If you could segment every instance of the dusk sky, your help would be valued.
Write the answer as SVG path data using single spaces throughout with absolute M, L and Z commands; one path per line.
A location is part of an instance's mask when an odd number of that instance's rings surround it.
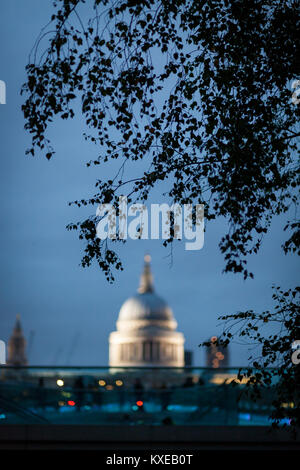
M 199 251 L 185 251 L 183 242 L 175 242 L 172 266 L 170 262 L 170 249 L 162 247 L 162 241 L 130 241 L 118 248 L 126 270 L 116 274 L 116 282 L 110 286 L 97 265 L 84 269 L 79 266 L 83 248 L 76 232 L 67 232 L 66 224 L 80 220 L 88 213 L 92 212 L 68 206 L 68 202 L 93 194 L 98 168 L 87 168 L 85 163 L 97 156 L 97 149 L 85 142 L 82 135 L 85 129 L 81 116 L 67 122 L 57 120 L 49 132 L 57 154 L 49 162 L 41 154 L 34 157 L 24 156 L 31 137 L 24 131 L 24 119 L 21 111 L 22 99 L 20 89 L 26 78 L 25 69 L 30 51 L 42 27 L 50 20 L 53 1 L 27 0 L 2 1 L 0 21 L 0 79 L 5 81 L 7 88 L 7 104 L 0 106 L 0 171 L 1 227 L 0 339 L 7 341 L 14 326 L 16 314 L 20 314 L 26 338 L 33 337 L 28 353 L 30 365 L 108 365 L 108 335 L 114 329 L 120 307 L 124 301 L 136 291 L 145 253 L 150 253 L 156 291 L 169 303 L 178 322 L 178 330 L 185 334 L 186 348 L 194 351 L 194 365 L 204 365 L 204 352 L 197 347 L 200 342 L 219 332 L 221 328 L 216 319 L 219 315 L 249 309 L 262 311 L 272 306 L 271 291 L 272 283 L 287 288 L 295 285 L 297 280 L 297 258 L 283 255 L 281 245 L 285 238 L 283 230 L 287 216 L 275 219 L 259 254 L 249 259 L 249 268 L 254 272 L 255 278 L 244 281 L 240 275 L 222 274 L 225 262 L 217 247 L 225 228 L 225 221 L 207 224 L 204 247 Z M 243 365 L 247 363 L 248 349 L 237 344 L 231 347 L 231 365 Z M 154 196 L 153 202 L 160 203 L 167 202 Z

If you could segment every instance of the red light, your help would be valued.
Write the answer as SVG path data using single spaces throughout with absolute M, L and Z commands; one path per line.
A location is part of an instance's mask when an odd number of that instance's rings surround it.
M 136 405 L 140 407 L 143 406 L 143 401 L 139 400 L 136 402 Z
M 70 400 L 67 402 L 69 406 L 75 406 L 76 403 L 74 402 L 76 401 Z

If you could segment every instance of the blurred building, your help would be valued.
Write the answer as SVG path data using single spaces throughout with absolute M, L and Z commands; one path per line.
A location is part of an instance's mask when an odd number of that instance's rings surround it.
M 170 308 L 167 303 L 154 292 L 153 281 L 150 265 L 150 256 L 145 256 L 145 262 L 137 294 L 125 301 L 120 310 L 116 326 L 117 330 L 111 333 L 109 339 L 109 366 L 166 366 L 179 367 L 184 366 L 184 337 L 182 333 L 176 331 L 177 323 Z
M 8 342 L 8 351 L 7 364 L 14 366 L 26 366 L 28 363 L 26 355 L 26 341 L 24 337 L 19 315 L 16 316 L 16 322 L 14 327 L 13 332 Z
M 184 353 L 184 358 L 185 366 L 193 366 L 193 351 L 189 350 L 185 350 Z
M 228 367 L 229 365 L 229 352 L 228 348 L 221 347 L 221 346 L 217 344 L 217 340 L 218 340 L 217 336 L 212 336 L 210 340 L 210 345 L 207 347 L 206 352 L 206 366 L 209 367 L 215 368 Z

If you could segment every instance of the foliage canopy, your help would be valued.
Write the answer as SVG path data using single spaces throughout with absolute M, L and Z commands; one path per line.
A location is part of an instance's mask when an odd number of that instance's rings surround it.
M 300 108 L 292 103 L 290 81 L 299 77 L 299 33 L 300 26 L 299 1 L 250 0 L 246 2 L 235 0 L 137 0 L 90 0 L 86 6 L 84 0 L 56 0 L 50 24 L 42 30 L 33 50 L 27 68 L 27 80 L 22 89 L 26 97 L 23 107 L 27 130 L 32 134 L 32 146 L 26 151 L 33 156 L 38 148 L 50 160 L 55 152 L 47 136 L 47 130 L 55 115 L 67 120 L 74 117 L 77 99 L 86 125 L 85 137 L 96 144 L 97 154 L 87 165 L 101 165 L 114 159 L 120 162 L 119 172 L 105 179 L 100 169 L 95 192 L 89 199 L 78 199 L 74 204 L 95 206 L 101 203 L 116 203 L 120 194 L 128 195 L 129 200 L 147 201 L 150 191 L 162 182 L 167 186 L 166 197 L 170 202 L 187 203 L 204 203 L 206 220 L 222 216 L 228 221 L 228 230 L 219 243 L 225 259 L 225 271 L 240 272 L 246 277 L 253 274 L 247 271 L 246 255 L 257 252 L 274 214 L 286 212 L 295 199 L 292 192 L 299 179 L 295 157 L 298 147 L 299 130 L 297 126 Z M 109 279 L 113 279 L 111 267 L 121 268 L 121 262 L 113 248 L 96 237 L 96 217 L 92 216 L 85 220 L 68 225 L 70 229 L 79 229 L 81 238 L 85 241 L 85 252 L 81 263 L 85 266 L 96 260 Z M 291 233 L 284 246 L 285 252 L 298 250 L 297 221 L 293 220 L 286 224 Z M 128 177 L 129 163 L 142 160 L 144 168 L 135 179 Z M 46 39 L 48 43 L 44 50 L 40 47 Z M 88 14 L 81 8 L 89 6 Z
M 223 332 L 216 343 L 224 348 L 234 341 L 251 346 L 252 353 L 249 359 L 249 367 L 240 369 L 237 381 L 232 382 L 233 386 L 246 381 L 246 389 L 241 390 L 241 396 L 246 394 L 255 401 L 261 398 L 265 389 L 271 390 L 273 410 L 270 416 L 273 428 L 283 425 L 296 434 L 300 424 L 300 392 L 299 388 L 300 378 L 299 374 L 300 352 L 299 303 L 300 288 L 298 287 L 285 291 L 274 285 L 273 292 L 274 309 L 272 311 L 256 312 L 252 310 L 226 315 L 219 317 L 223 325 Z M 209 346 L 210 342 L 204 342 L 200 346 Z M 273 333 L 269 334 L 271 325 Z M 291 345 L 295 346 L 294 351 Z

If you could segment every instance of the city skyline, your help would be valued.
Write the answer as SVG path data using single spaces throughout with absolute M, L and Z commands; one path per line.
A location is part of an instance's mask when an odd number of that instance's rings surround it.
M 30 138 L 25 132 L 21 105 L 20 88 L 25 79 L 25 71 L 28 55 L 39 32 L 50 16 L 51 4 L 40 9 L 36 0 L 24 3 L 13 1 L 3 5 L 0 24 L 2 48 L 0 53 L 1 77 L 7 87 L 6 105 L 0 105 L 1 139 L 1 211 L 2 215 L 1 242 L 2 251 L 0 305 L 0 338 L 7 341 L 14 326 L 16 314 L 20 314 L 26 338 L 34 331 L 34 340 L 29 356 L 29 363 L 39 365 L 106 365 L 108 361 L 108 334 L 114 329 L 121 304 L 136 291 L 145 252 L 150 252 L 157 291 L 171 305 L 180 329 L 186 337 L 186 348 L 194 351 L 195 366 L 205 365 L 205 353 L 198 348 L 199 343 L 221 332 L 216 320 L 219 315 L 252 308 L 262 311 L 271 307 L 271 287 L 273 283 L 286 287 L 296 284 L 298 268 L 296 259 L 292 255 L 284 256 L 281 246 L 285 238 L 283 231 L 285 216 L 275 219 L 259 254 L 249 259 L 249 266 L 256 278 L 244 281 L 240 275 L 222 274 L 224 260 L 218 249 L 218 244 L 226 222 L 220 220 L 206 226 L 204 249 L 188 253 L 180 242 L 175 241 L 172 267 L 169 248 L 162 248 L 162 240 L 130 241 L 118 248 L 126 270 L 117 274 L 115 284 L 108 284 L 102 272 L 96 266 L 86 269 L 79 267 L 83 247 L 75 232 L 68 232 L 65 227 L 69 222 L 83 219 L 86 210 L 68 206 L 68 202 L 77 199 L 80 194 L 89 195 L 98 169 L 87 169 L 84 163 L 95 156 L 95 146 L 85 143 L 82 137 L 83 125 L 79 118 L 69 122 L 56 121 L 49 131 L 56 148 L 56 156 L 49 162 L 40 156 L 34 158 L 24 155 Z M 233 344 L 231 354 L 231 365 L 242 365 L 246 363 L 248 352 Z M 158 195 L 153 193 L 153 202 L 162 203 Z

